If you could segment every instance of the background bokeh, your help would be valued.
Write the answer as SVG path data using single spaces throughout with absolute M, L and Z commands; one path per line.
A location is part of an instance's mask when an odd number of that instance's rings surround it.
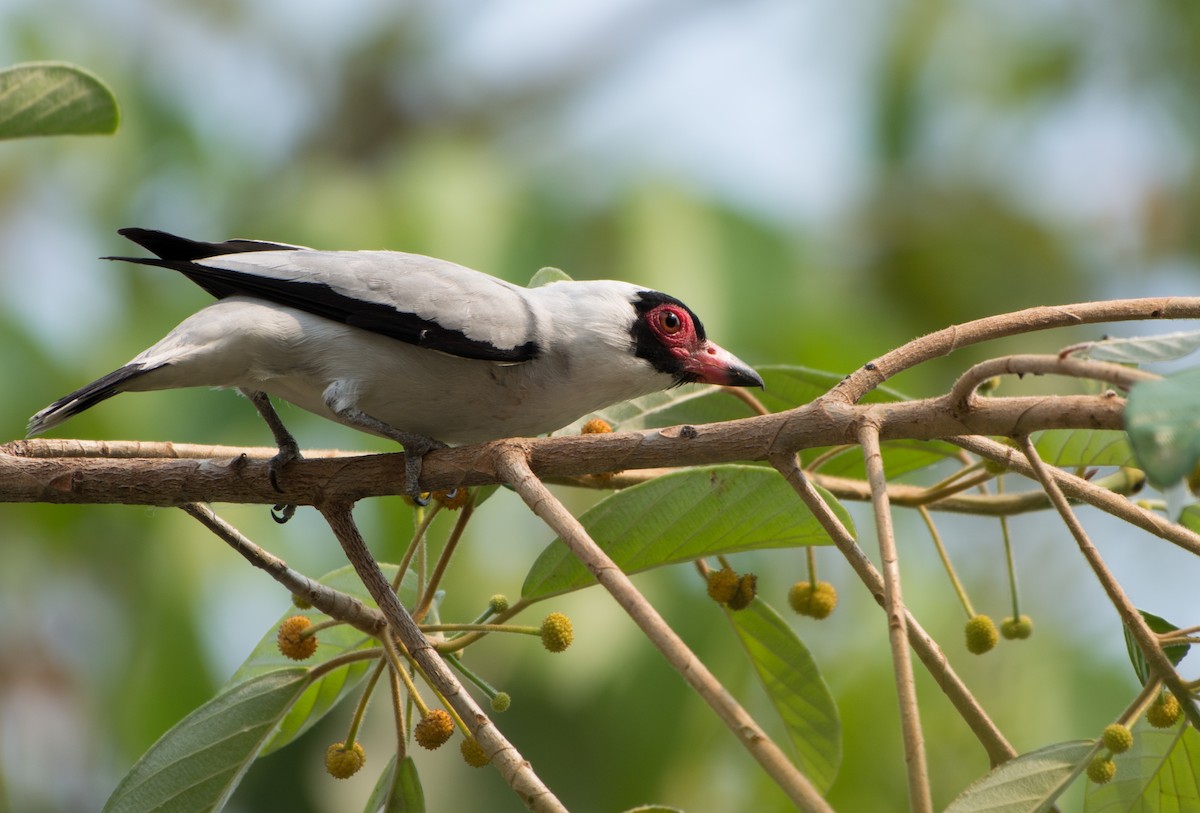
M 437 255 L 522 283 L 542 265 L 560 266 L 577 278 L 621 277 L 685 298 L 722 344 L 753 363 L 798 363 L 844 373 L 922 332 L 1026 306 L 1115 296 L 1199 294 L 1200 6 L 1189 0 L 1128 4 L 1116 0 L 747 2 L 497 0 L 182 3 L 147 0 L 8 0 L 0 6 L 0 64 L 55 58 L 85 65 L 111 83 L 124 110 L 117 136 L 0 143 L 0 437 L 21 437 L 27 417 L 52 399 L 121 364 L 207 300 L 175 275 L 95 259 L 129 251 L 114 229 L 138 224 L 207 239 L 246 236 L 332 248 L 391 248 Z M 222 683 L 285 606 L 287 596 L 180 512 L 132 507 L 0 507 L 0 810 L 94 811 L 139 753 Z M 787 802 L 609 602 L 592 591 L 556 602 L 576 620 L 577 645 L 553 658 L 526 640 L 484 643 L 475 665 L 515 698 L 501 725 L 572 810 L 619 810 L 655 800 L 694 810 L 787 810 Z M 919 527 L 907 516 L 900 523 L 909 601 L 1019 749 L 1095 734 L 1134 693 L 1117 620 L 1060 527 L 1033 517 L 1013 522 L 1026 607 L 1038 625 L 1032 640 L 974 659 L 958 643 L 963 617 Z M 832 554 L 822 554 L 822 575 L 839 585 L 843 604 L 826 624 L 796 623 L 836 694 L 847 732 L 844 768 L 829 797 L 839 811 L 895 810 L 906 797 L 882 616 Z M 231 394 L 199 391 L 123 396 L 75 420 L 57 435 L 262 445 L 268 438 L 252 409 Z M 389 744 L 382 705 L 364 775 L 343 784 L 324 777 L 319 754 L 345 730 L 340 716 L 253 769 L 230 809 L 353 810 L 367 794 Z M 494 592 L 517 594 L 526 567 L 550 537 L 508 494 L 488 502 L 449 577 L 445 614 L 472 618 Z M 1196 562 L 1089 513 L 1085 518 L 1137 602 L 1170 618 L 1196 623 Z M 687 568 L 640 577 L 639 583 L 737 694 L 771 726 L 770 710 L 740 661 L 736 641 Z M 936 803 L 943 804 L 986 769 L 986 759 L 929 681 L 920 679 Z M 996 525 L 955 518 L 942 527 L 979 609 L 1000 618 L 1009 612 Z M 340 554 L 312 511 L 279 529 L 261 508 L 221 508 L 257 541 L 313 576 L 339 566 Z M 443 753 L 419 756 L 431 810 L 521 810 L 493 771 L 472 771 Z M 913 395 L 935 394 L 971 361 L 999 352 L 1054 349 L 1099 331 L 1026 337 L 956 354 L 895 382 Z M 399 500 L 359 508 L 381 557 L 395 555 L 411 524 Z M 387 447 L 290 409 L 283 415 L 305 446 Z M 743 559 L 777 607 L 803 560 L 795 553 Z

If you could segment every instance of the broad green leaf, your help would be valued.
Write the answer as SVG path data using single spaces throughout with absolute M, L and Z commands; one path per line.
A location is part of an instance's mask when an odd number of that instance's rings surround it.
M 58 135 L 109 134 L 116 130 L 119 119 L 117 104 L 111 91 L 99 78 L 76 66 L 55 62 L 35 62 L 20 64 L 0 71 L 0 139 Z
M 1151 483 L 1159 487 L 1166 487 L 1177 483 L 1190 473 L 1200 459 L 1200 370 L 1191 370 L 1161 380 L 1141 382 L 1131 388 L 1125 412 L 1126 428 L 1136 457 Z
M 168 810 L 179 813 L 220 810 L 287 710 L 301 694 L 309 679 L 309 669 L 294 667 L 261 675 L 229 687 L 185 718 L 169 731 L 142 756 L 120 783 L 104 807 L 105 813 L 131 813 Z
M 292 707 L 265 748 L 264 754 L 272 752 L 296 739 L 332 709 L 346 694 L 352 690 L 374 665 L 371 661 L 357 661 L 351 664 L 332 670 L 312 683 Z M 315 623 L 327 618 L 316 610 L 300 611 L 293 609 L 286 612 L 265 634 L 246 661 L 237 669 L 226 686 L 230 687 L 261 674 L 296 665 L 279 652 L 276 638 L 279 625 L 284 619 L 297 614 L 308 615 Z M 339 625 L 319 632 L 317 652 L 303 665 L 314 667 L 354 650 L 370 648 L 375 645 L 374 639 L 348 625 Z M 368 606 L 376 606 L 350 565 L 346 565 L 320 578 L 322 584 L 356 597 Z M 404 580 L 400 593 L 401 601 L 410 606 L 415 600 L 415 580 L 410 572 Z M 388 579 L 394 578 L 397 566 L 384 564 L 381 568 Z
M 1189 813 L 1200 811 L 1200 733 L 1186 724 L 1178 725 L 1168 729 L 1156 729 L 1142 719 L 1133 727 L 1134 741 L 1131 750 L 1114 758 L 1117 769 L 1113 780 L 1104 786 L 1087 783 L 1084 806 L 1085 813 Z
M 1090 343 L 1071 352 L 1071 356 L 1124 364 L 1139 364 L 1170 361 L 1185 357 L 1200 348 L 1200 331 L 1184 331 L 1155 336 L 1106 339 Z
M 760 467 L 731 465 L 690 469 L 672 473 L 610 495 L 583 514 L 579 519 L 592 537 L 626 573 L 713 555 L 756 549 L 829 544 L 830 539 L 776 471 Z M 537 559 L 526 578 L 521 595 L 529 599 L 540 599 L 588 586 L 596 581 L 560 539 L 553 541 Z M 821 493 L 848 528 L 853 528 L 850 517 L 831 494 Z
M 411 756 L 400 761 L 398 770 L 396 757 L 394 754 L 381 775 L 364 809 L 364 813 L 424 813 L 425 807 L 424 795 L 416 765 Z
M 530 289 L 539 287 L 556 282 L 565 281 L 571 281 L 572 279 L 568 274 L 560 269 L 552 267 L 543 267 L 536 272 L 530 280 L 527 286 Z
M 1050 430 L 1039 433 L 1035 444 L 1039 453 L 1048 464 L 1061 467 L 1130 466 L 1135 464 L 1126 433 L 1118 430 Z
M 1058 797 L 1085 768 L 1095 746 L 1094 741 L 1086 740 L 1054 744 L 1022 755 L 999 766 L 971 785 L 948 806 L 944 813 L 1042 813 L 1050 808 Z
M 771 606 L 756 597 L 745 610 L 725 611 L 773 705 L 784 723 L 799 759 L 799 767 L 821 792 L 828 790 L 836 776 L 842 757 L 841 729 L 836 704 L 811 655 L 792 629 Z
M 1128 628 L 1124 627 L 1125 640 L 1129 656 L 1135 672 L 1141 684 L 1145 685 L 1149 678 L 1149 668 L 1142 652 Z M 1139 609 L 1140 613 L 1152 631 L 1159 634 L 1175 631 L 1179 628 L 1157 615 Z M 1189 651 L 1189 644 L 1177 644 L 1164 648 L 1164 653 L 1173 665 L 1177 665 Z

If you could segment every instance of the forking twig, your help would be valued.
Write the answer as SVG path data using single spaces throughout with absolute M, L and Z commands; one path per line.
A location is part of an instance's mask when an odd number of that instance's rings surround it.
M 434 688 L 470 727 L 476 739 L 504 778 L 529 809 L 541 813 L 566 813 L 566 809 L 536 774 L 530 765 L 504 736 L 464 689 L 402 605 L 370 553 L 353 519 L 352 504 L 337 502 L 318 506 L 359 576 L 387 619 L 391 629 Z

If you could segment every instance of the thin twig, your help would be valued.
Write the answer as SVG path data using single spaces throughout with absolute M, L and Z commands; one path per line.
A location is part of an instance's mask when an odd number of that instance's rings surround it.
M 935 548 L 952 584 L 954 590 L 968 617 L 971 618 L 975 616 L 975 612 L 964 587 L 953 566 L 936 525 L 929 511 L 922 505 L 917 509 L 929 532 Z
M 933 813 L 928 770 L 906 628 L 906 610 L 903 602 L 898 557 L 877 426 L 864 421 L 859 434 L 872 492 L 884 587 L 884 609 L 887 617 L 889 640 L 894 671 L 908 776 L 910 807 L 911 813 Z
M 1162 377 L 1137 368 L 1105 362 L 1087 360 L 1071 356 L 1026 354 L 1007 356 L 988 360 L 975 365 L 961 375 L 949 392 L 949 399 L 964 410 L 972 407 L 976 397 L 976 390 L 983 382 L 1000 375 L 1059 375 L 1105 382 L 1126 391 L 1138 382 L 1158 379 Z
M 950 665 L 944 653 L 933 638 L 924 630 L 912 614 L 906 610 L 905 622 L 910 644 L 928 671 L 980 742 L 994 767 L 1015 757 L 1018 753 L 1006 739 Z M 772 456 L 771 463 L 785 478 L 826 532 L 871 594 L 882 607 L 884 590 L 882 577 L 836 514 L 832 511 L 798 464 L 794 455 Z
M 187 503 L 179 507 L 197 520 L 246 559 L 250 564 L 264 571 L 293 594 L 302 597 L 323 613 L 351 625 L 375 637 L 382 631 L 386 623 L 382 613 L 366 606 L 355 597 L 324 585 L 290 568 L 285 561 L 264 550 L 202 503 Z
M 520 445 L 513 443 L 504 447 L 496 462 L 497 468 L 535 514 L 554 530 L 670 663 L 717 714 L 748 751 L 801 810 L 833 813 L 832 809 L 806 777 L 798 771 L 779 748 L 678 636 L 612 560 L 590 537 L 583 527 L 532 472 Z
M 451 532 L 443 548 L 428 582 L 424 587 L 422 597 L 412 615 L 418 622 L 422 620 L 431 607 L 437 590 L 451 558 L 474 511 L 474 498 L 473 495 L 461 509 Z
M 1108 568 L 1068 503 L 1056 480 L 1052 477 L 1029 437 L 1021 438 L 1022 450 L 1032 467 L 1038 479 L 1046 490 L 1060 515 L 1121 618 L 1142 652 L 1151 671 L 1158 676 L 1178 699 L 1185 714 L 1194 727 L 1200 728 L 1200 709 L 1193 700 L 1187 686 L 1163 650 L 1160 640 L 1128 597 Z
M 903 371 L 966 346 L 1009 336 L 1050 329 L 1106 322 L 1190 318 L 1200 317 L 1200 297 L 1158 297 L 1152 298 L 1112 300 L 1053 306 L 1041 306 L 1004 314 L 986 317 L 959 325 L 950 326 L 907 343 L 860 368 L 841 382 L 828 395 L 843 403 L 857 403 L 868 392 Z
M 393 631 L 429 680 L 432 687 L 451 704 L 468 725 L 477 740 L 507 783 L 529 809 L 541 813 L 566 813 L 566 809 L 466 691 L 442 660 L 401 603 L 370 553 L 353 519 L 350 503 L 326 503 L 318 506 L 359 576 L 387 619 Z
M 1153 512 L 1145 510 L 1128 499 L 1061 469 L 1048 469 L 1048 474 L 1068 498 L 1087 503 L 1169 542 L 1195 555 L 1200 556 L 1200 535 Z M 965 436 L 949 441 L 967 450 L 998 463 L 1015 472 L 1034 480 L 1038 479 L 1034 469 L 1018 449 L 981 437 Z

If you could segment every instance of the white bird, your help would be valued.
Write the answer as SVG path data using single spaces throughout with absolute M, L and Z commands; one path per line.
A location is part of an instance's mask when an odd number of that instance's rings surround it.
M 132 228 L 119 232 L 158 256 L 153 258 L 107 257 L 177 270 L 219 300 L 184 320 L 160 341 L 118 369 L 45 407 L 29 420 L 28 435 L 36 435 L 118 393 L 189 387 L 238 388 L 251 400 L 272 429 L 280 452 L 272 462 L 272 483 L 280 467 L 299 457 L 299 448 L 272 408 L 269 393 L 315 414 L 402 443 L 406 455 L 409 493 L 417 495 L 421 456 L 434 448 L 552 432 L 597 409 L 687 382 L 762 387 L 762 380 L 753 369 L 707 339 L 701 322 L 687 306 L 666 294 L 618 281 L 559 281 L 529 290 L 444 260 L 393 251 L 321 251 L 293 245 L 244 240 L 215 243 L 195 241 L 158 231 Z

